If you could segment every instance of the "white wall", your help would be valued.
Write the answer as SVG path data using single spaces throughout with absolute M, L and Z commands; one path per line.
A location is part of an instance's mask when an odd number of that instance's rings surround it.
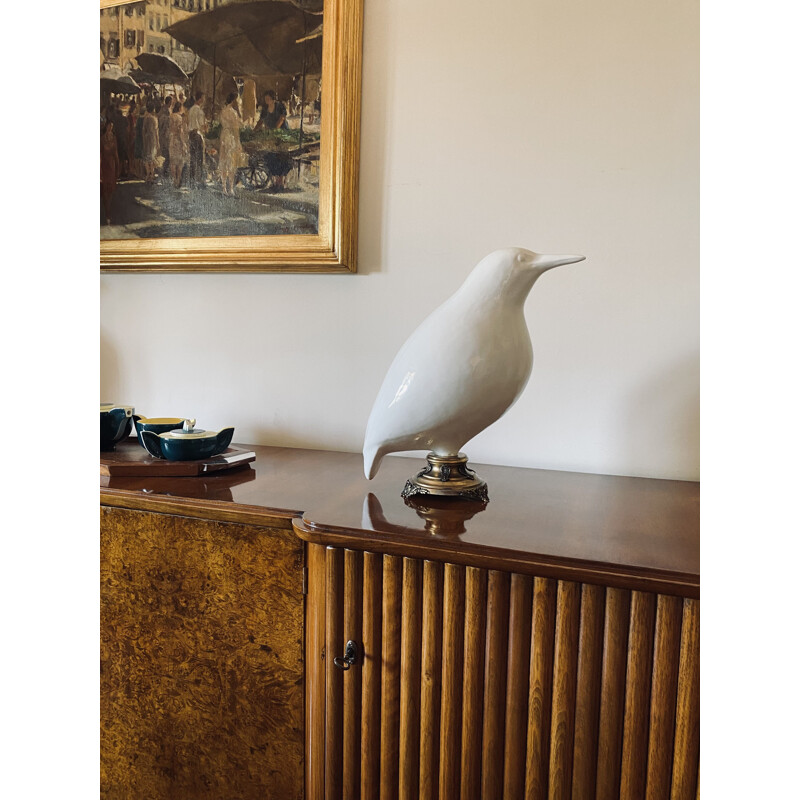
M 515 407 L 464 448 L 474 462 L 684 479 L 699 478 L 698 11 L 695 0 L 648 2 L 628 0 L 365 0 L 359 275 L 108 275 L 101 277 L 101 383 L 103 400 L 132 403 L 146 415 L 192 415 L 204 429 L 235 425 L 235 441 L 359 451 L 372 402 L 393 355 L 416 324 L 453 291 L 476 262 L 493 248 L 516 245 L 542 252 L 583 252 L 587 261 L 548 272 L 535 287 L 525 307 L 536 355 L 532 380 Z

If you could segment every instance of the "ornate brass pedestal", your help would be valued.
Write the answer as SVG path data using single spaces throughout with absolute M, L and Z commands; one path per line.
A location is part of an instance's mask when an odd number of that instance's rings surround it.
M 427 467 L 416 475 L 408 480 L 402 493 L 403 499 L 418 495 L 433 495 L 445 497 L 460 497 L 485 503 L 489 502 L 487 485 L 467 465 L 467 457 L 463 452 L 455 456 L 438 456 L 430 452 L 427 457 Z

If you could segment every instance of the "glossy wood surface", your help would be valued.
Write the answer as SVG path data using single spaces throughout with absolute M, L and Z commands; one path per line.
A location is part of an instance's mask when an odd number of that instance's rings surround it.
M 308 594 L 305 606 L 305 733 L 300 721 L 291 724 L 306 752 L 305 783 L 308 798 L 516 798 L 695 798 L 698 790 L 699 736 L 699 624 L 698 485 L 689 483 L 481 466 L 477 469 L 489 483 L 489 505 L 430 502 L 407 506 L 398 493 L 419 462 L 411 458 L 387 457 L 376 482 L 363 479 L 360 455 L 255 446 L 256 462 L 242 470 L 199 478 L 106 478 L 100 492 L 105 514 L 126 516 L 118 531 L 121 544 L 139 529 L 130 523 L 143 516 L 186 533 L 201 530 L 215 553 L 218 533 L 239 528 L 281 536 L 301 553 L 305 538 Z M 351 638 L 363 645 L 358 663 L 345 673 L 332 665 Z M 273 574 L 270 562 L 247 578 Z M 301 720 L 303 673 L 291 691 L 299 692 Z M 292 596 L 302 616 L 302 596 Z M 301 615 L 295 639 L 302 642 Z
M 100 531 L 101 555 L 101 796 L 107 800 L 196 798 L 202 800 L 230 797 L 255 800 L 275 794 L 299 800 L 303 795 L 304 737 L 302 546 L 290 530 L 193 519 L 114 508 L 102 508 Z
M 297 529 L 301 537 L 311 542 L 377 550 L 394 555 L 436 559 L 485 568 L 695 597 L 699 595 L 699 489 L 696 483 L 489 466 L 473 465 L 488 482 L 490 501 L 483 511 L 467 505 L 460 511 L 451 504 L 428 511 L 407 505 L 399 495 L 407 477 L 420 467 L 421 460 L 387 456 L 375 481 L 364 479 L 360 454 L 254 446 L 257 461 L 243 470 L 200 478 L 108 478 L 101 480 L 101 499 L 104 504 L 224 520 L 278 525 L 302 514 Z
M 249 449 L 230 447 L 219 455 L 205 459 L 186 461 L 173 461 L 152 456 L 142 447 L 131 447 L 129 442 L 110 451 L 100 451 L 100 477 L 133 477 L 138 476 L 161 477 L 192 477 L 240 469 L 255 460 L 255 454 Z

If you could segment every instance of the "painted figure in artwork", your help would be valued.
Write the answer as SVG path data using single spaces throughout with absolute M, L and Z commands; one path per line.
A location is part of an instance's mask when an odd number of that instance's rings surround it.
M 263 103 L 259 121 L 256 126 L 255 130 L 259 131 L 262 127 L 271 130 L 279 129 L 288 130 L 288 126 L 286 118 L 286 108 L 284 104 L 277 100 L 275 91 L 271 90 L 264 91 Z
M 114 134 L 114 122 L 109 118 L 104 122 L 101 135 L 100 150 L 100 176 L 101 196 L 103 207 L 105 223 L 111 224 L 111 203 L 113 194 L 120 171 L 120 163 L 116 138 Z
M 198 91 L 195 95 L 187 116 L 189 133 L 190 171 L 189 177 L 191 185 L 196 188 L 205 187 L 205 142 L 204 135 L 206 131 L 206 119 L 202 104 L 204 96 L 202 91 Z
M 115 0 L 100 10 L 101 57 L 100 80 L 101 121 L 112 122 L 105 143 L 116 142 L 116 167 L 101 164 L 104 203 L 102 221 L 114 217 L 113 225 L 101 225 L 100 240 L 125 240 L 125 250 L 135 239 L 156 240 L 319 234 L 320 150 L 320 123 L 313 113 L 313 90 L 297 103 L 296 87 L 320 87 L 322 64 L 322 0 L 261 1 L 189 3 L 166 0 Z M 234 102 L 225 99 L 233 92 Z
M 145 179 L 147 183 L 153 183 L 155 179 L 155 172 L 157 165 L 157 160 L 160 149 L 159 142 L 159 129 L 158 120 L 155 113 L 155 103 L 152 100 L 147 106 L 146 113 L 142 123 L 142 161 L 145 173 Z
M 222 190 L 224 195 L 233 197 L 234 193 L 235 178 L 239 155 L 241 149 L 239 129 L 241 121 L 238 109 L 238 97 L 236 93 L 230 93 L 227 98 L 225 107 L 220 114 L 221 131 L 220 140 L 219 169 L 222 181 Z
M 287 113 L 285 105 L 277 99 L 275 91 L 266 90 L 263 97 L 264 102 L 259 121 L 254 129 L 258 131 L 263 128 L 267 130 L 289 130 L 286 117 Z M 272 184 L 275 188 L 284 189 L 286 178 L 292 167 L 292 160 L 283 152 L 267 152 L 264 156 L 264 163 L 272 178 Z
M 165 98 L 162 107 L 157 113 L 160 154 L 163 158 L 162 171 L 162 175 L 169 176 L 171 173 L 169 162 L 170 124 L 171 108 L 174 98 L 170 95 Z
M 170 148 L 169 153 L 172 177 L 175 188 L 180 188 L 181 184 L 183 169 L 188 151 L 188 132 L 187 121 L 183 113 L 182 103 L 178 101 L 173 104 L 172 114 L 170 118 L 170 126 L 169 130 L 170 140 Z

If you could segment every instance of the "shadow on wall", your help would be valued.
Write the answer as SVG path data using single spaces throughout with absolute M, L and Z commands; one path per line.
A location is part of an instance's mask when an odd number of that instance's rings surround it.
M 392 75 L 397 36 L 384 12 L 371 7 L 365 10 L 365 24 L 376 29 L 364 38 L 364 67 L 362 95 L 362 108 L 369 108 L 369 114 L 362 112 L 360 155 L 360 191 L 358 237 L 358 276 L 378 273 L 387 259 L 385 236 L 385 212 L 388 188 L 390 184 L 389 167 L 391 156 L 389 148 L 390 109 L 394 93 L 394 81 L 380 82 L 376 76 Z M 367 197 L 366 187 L 374 187 L 377 191 Z M 380 42 L 382 46 L 374 46 L 372 42 Z
M 118 357 L 116 349 L 109 342 L 108 337 L 104 335 L 101 328 L 100 341 L 100 402 L 111 402 L 115 403 L 128 402 L 124 399 L 116 397 L 119 385 L 120 374 Z
M 249 430 L 248 439 L 251 443 L 276 447 L 322 450 L 336 448 L 326 448 L 318 439 L 311 436 L 305 437 L 289 430 L 282 430 L 278 428 L 256 427 Z
M 678 480 L 700 480 L 699 448 L 700 413 L 699 404 L 699 353 L 675 363 L 671 368 L 644 383 L 629 397 L 620 440 L 619 462 L 631 465 L 630 474 L 649 476 L 654 474 Z M 666 420 L 665 425 L 655 428 L 652 420 Z M 673 465 L 673 474 L 665 474 L 665 465 Z

